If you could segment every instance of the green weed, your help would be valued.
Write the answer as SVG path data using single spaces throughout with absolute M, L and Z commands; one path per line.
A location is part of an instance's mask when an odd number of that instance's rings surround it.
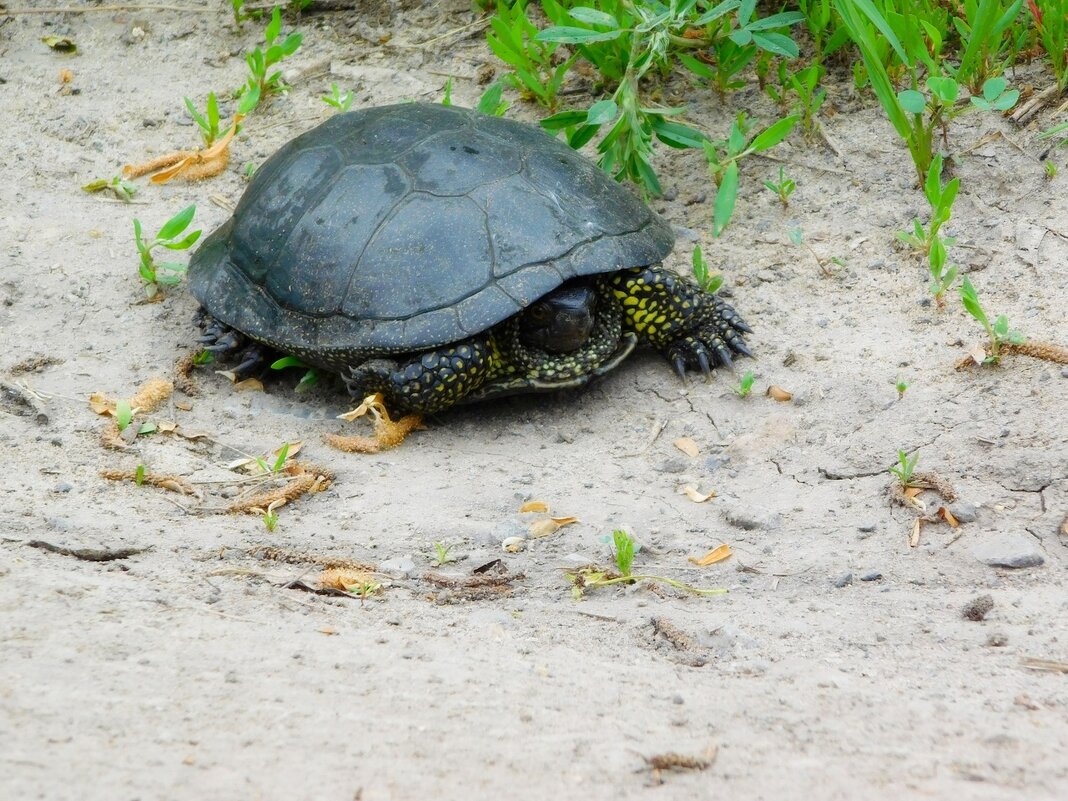
M 504 79 L 526 100 L 535 102 L 554 112 L 558 104 L 558 95 L 567 73 L 578 58 L 578 52 L 566 59 L 556 58 L 559 42 L 536 39 L 539 30 L 529 19 L 526 12 L 527 0 L 520 0 L 513 5 L 503 0 L 498 0 L 495 16 L 490 20 L 490 29 L 487 33 L 487 42 L 493 53 L 513 69 Z
M 155 237 L 146 240 L 143 236 L 142 224 L 137 218 L 133 220 L 135 244 L 140 255 L 139 275 L 144 285 L 147 298 L 154 298 L 160 293 L 163 286 L 170 286 L 179 283 L 187 265 L 171 262 L 157 262 L 152 251 L 159 247 L 171 250 L 187 250 L 199 239 L 202 231 L 198 230 L 186 233 L 196 211 L 195 205 L 190 205 L 175 215 L 163 225 Z
M 783 207 L 787 208 L 789 204 L 789 199 L 796 188 L 796 182 L 785 175 L 785 168 L 780 165 L 778 173 L 778 181 L 765 180 L 763 185 L 768 189 L 776 194 Z
M 738 385 L 731 387 L 738 397 L 743 399 L 750 395 L 755 381 L 755 377 L 753 371 L 747 371 L 742 377 Z
M 979 299 L 978 294 L 969 279 L 965 277 L 959 289 L 963 305 L 969 314 L 982 325 L 988 336 L 988 353 L 983 363 L 997 364 L 1000 360 L 1002 346 L 1006 344 L 1021 344 L 1027 340 L 1020 332 L 1010 328 L 1007 316 L 1003 314 L 998 316 L 992 324 Z
M 187 109 L 200 131 L 205 147 L 210 148 L 220 136 L 220 123 L 217 99 L 215 93 L 211 92 L 207 97 L 205 113 L 201 114 L 189 98 L 185 96 L 184 101 Z
M 898 477 L 900 482 L 903 487 L 909 487 L 919 456 L 918 452 L 910 456 L 903 450 L 898 450 L 898 465 L 889 468 L 889 472 Z
M 297 392 L 302 392 L 307 390 L 316 385 L 320 378 L 318 370 L 297 357 L 293 356 L 285 356 L 273 362 L 270 366 L 272 370 L 283 370 L 291 368 L 299 368 L 305 371 L 295 388 Z
M 476 106 L 476 110 L 489 116 L 503 117 L 510 107 L 510 103 L 503 98 L 503 86 L 499 80 L 490 85 L 482 94 Z
M 778 120 L 747 139 L 750 126 L 745 112 L 740 112 L 733 124 L 727 139 L 702 142 L 711 175 L 717 187 L 717 193 L 714 201 L 712 234 L 717 237 L 723 233 L 733 214 L 737 197 L 739 177 L 739 162 L 749 155 L 769 150 L 788 136 L 800 117 L 794 115 Z
M 616 565 L 621 575 L 625 577 L 630 576 L 632 572 L 632 566 L 635 555 L 640 551 L 641 546 L 623 530 L 614 530 L 612 535 L 613 545 L 613 554 Z
M 435 565 L 442 566 L 448 563 L 457 561 L 455 557 L 450 554 L 453 545 L 443 541 L 432 543 L 435 551 Z
M 1028 7 L 1033 18 L 1043 46 L 1049 58 L 1051 67 L 1056 78 L 1058 87 L 1062 92 L 1068 85 L 1068 0 L 1029 0 Z
M 960 178 L 954 178 L 943 186 L 941 182 L 941 176 L 943 165 L 943 157 L 939 154 L 932 159 L 923 184 L 924 192 L 932 210 L 929 227 L 925 229 L 919 220 L 915 218 L 913 233 L 898 232 L 897 238 L 917 249 L 926 256 L 937 242 L 949 247 L 955 242 L 954 238 L 939 239 L 940 228 L 951 218 L 952 206 L 959 192 Z
M 718 272 L 711 272 L 704 258 L 700 245 L 695 245 L 692 256 L 692 268 L 694 276 L 698 284 L 705 292 L 712 293 L 716 292 L 722 284 L 724 279 L 722 274 Z
M 353 95 L 352 91 L 348 91 L 342 92 L 336 83 L 331 83 L 331 94 L 322 96 L 321 100 L 328 105 L 332 107 L 338 112 L 347 112 L 351 106 L 353 99 Z
M 246 82 L 236 93 L 239 98 L 238 113 L 244 115 L 249 113 L 264 99 L 272 94 L 284 93 L 287 88 L 282 79 L 282 70 L 271 70 L 285 58 L 294 54 L 301 47 L 302 35 L 298 32 L 292 33 L 276 44 L 281 32 L 280 7 L 275 7 L 264 34 L 266 49 L 258 47 L 245 55 L 248 68 L 248 76 Z
M 113 194 L 116 198 L 125 202 L 131 202 L 138 189 L 135 184 L 125 181 L 119 176 L 115 176 L 111 179 L 98 179 L 82 186 L 83 191 L 90 193 L 97 193 L 105 190 Z
M 909 383 L 903 379 L 898 378 L 895 383 L 895 388 L 898 394 L 899 400 L 903 398 L 909 386 Z

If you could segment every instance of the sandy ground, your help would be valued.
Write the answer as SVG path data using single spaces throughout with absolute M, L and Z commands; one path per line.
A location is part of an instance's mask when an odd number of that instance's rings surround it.
M 661 152 L 656 164 L 670 199 L 653 202 L 681 234 L 669 265 L 685 271 L 693 241 L 701 242 L 751 326 L 756 392 L 739 400 L 730 373 L 683 388 L 656 354 L 640 354 L 589 391 L 469 407 L 433 419 L 399 449 L 367 457 L 336 452 L 320 441 L 349 402 L 332 383 L 298 396 L 289 377 L 243 393 L 209 370 L 199 371 L 200 397 L 175 396 L 154 418 L 209 437 L 143 436 L 126 453 L 100 447 L 103 420 L 87 406 L 93 391 L 124 398 L 193 347 L 195 302 L 180 286 L 161 303 L 141 304 L 130 227 L 135 215 L 151 229 L 191 202 L 205 231 L 224 221 L 245 185 L 241 170 L 330 114 L 319 98 L 333 81 L 355 90 L 357 108 L 409 98 L 438 100 L 447 73 L 455 76 L 455 101 L 474 103 L 478 69 L 494 62 L 476 25 L 466 0 L 441 0 L 303 17 L 290 94 L 258 112 L 234 146 L 231 168 L 210 182 L 143 186 L 133 206 L 82 193 L 81 184 L 198 140 L 180 100 L 237 87 L 261 25 L 234 30 L 222 2 L 205 11 L 0 17 L 0 209 L 0 369 L 48 397 L 46 425 L 7 395 L 0 412 L 0 797 L 28 799 L 523 798 L 1068 798 L 1068 674 L 1026 668 L 1025 659 L 1068 660 L 1067 539 L 1057 533 L 1068 511 L 1068 370 L 1019 356 L 994 369 L 952 369 L 982 332 L 952 298 L 943 311 L 929 302 L 923 265 L 893 238 L 926 208 L 906 153 L 872 102 L 833 80 L 825 129 L 841 153 L 796 137 L 767 157 L 745 161 L 736 219 L 721 241 L 710 239 L 710 185 L 699 153 Z M 949 134 L 963 186 L 949 229 L 960 238 L 952 251 L 993 310 L 1033 337 L 1068 344 L 1068 183 L 1043 179 L 1036 131 L 978 114 L 957 121 Z M 256 515 L 194 513 L 227 505 L 242 486 L 226 465 L 243 453 L 267 454 L 285 441 L 304 441 L 302 456 L 336 473 L 328 490 L 281 509 L 273 534 Z M 641 586 L 600 589 L 574 601 L 562 567 L 610 560 L 603 537 L 623 527 L 644 546 L 635 567 L 730 593 L 710 598 Z M 963 526 L 928 525 L 910 548 L 915 511 L 890 504 L 888 468 L 899 448 L 920 449 L 920 465 L 956 488 Z M 298 577 L 314 586 L 320 567 L 300 554 L 394 566 L 381 591 L 364 602 L 285 588 Z M 770 121 L 776 110 L 753 87 L 726 103 L 681 81 L 665 93 L 707 131 L 725 133 L 738 109 Z M 581 521 L 506 555 L 501 540 L 526 531 L 528 499 Z M 100 476 L 139 465 L 197 482 L 204 502 Z M 68 548 L 150 549 L 124 559 L 97 563 L 27 545 L 33 539 Z M 699 758 L 718 749 L 710 767 L 652 775 L 645 760 L 668 753 Z M 514 581 L 479 593 L 461 583 L 498 556 Z M 785 211 L 760 184 L 783 163 L 800 186 Z M 976 553 L 1000 545 L 1044 564 L 1017 570 L 984 565 Z M 686 561 L 726 542 L 733 558 L 703 569 Z M 981 623 L 962 618 L 964 604 L 989 593 L 994 607 Z M 78 55 L 55 54 L 39 40 L 50 33 L 74 38 Z M 435 568 L 433 543 L 442 540 L 460 560 Z M 677 491 L 688 483 L 718 496 L 700 505 Z M 770 383 L 792 390 L 793 402 L 779 404 L 762 394 Z M 29 373 L 9 371 L 33 356 L 55 361 Z M 787 231 L 800 225 L 813 252 L 790 244 Z M 683 436 L 700 448 L 693 458 L 672 444 Z M 451 588 L 423 578 L 431 570 L 455 579 Z M 295 563 L 249 554 L 264 545 Z M 1015 81 L 1046 85 L 1038 68 Z M 815 258 L 843 260 L 824 276 Z M 521 103 L 509 116 L 535 118 Z

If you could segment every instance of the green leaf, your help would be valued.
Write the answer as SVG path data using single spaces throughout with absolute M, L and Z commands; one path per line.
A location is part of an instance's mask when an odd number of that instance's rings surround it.
M 142 234 L 142 225 L 139 219 L 135 218 L 133 220 L 133 225 L 135 236 L 135 242 L 139 251 L 144 252 L 145 250 Z
M 755 32 L 791 26 L 806 19 L 805 15 L 799 12 L 783 12 L 751 22 L 744 26 L 750 31 Z
M 257 85 L 249 87 L 241 96 L 240 100 L 237 107 L 237 112 L 245 117 L 254 110 L 260 101 L 261 93 L 261 88 Z
M 941 154 L 936 154 L 932 160 L 927 173 L 924 185 L 924 189 L 925 195 L 933 209 L 937 208 L 941 194 L 941 186 L 940 179 L 943 166 L 943 158 Z
M 739 174 L 737 162 L 731 162 L 725 171 L 715 197 L 713 215 L 713 236 L 718 237 L 722 235 L 733 214 L 737 196 Z
M 196 109 L 191 100 L 185 96 L 184 100 L 186 107 L 194 121 L 203 131 L 207 132 L 210 130 L 210 126 L 208 122 Z
M 795 42 L 787 36 L 776 32 L 766 33 L 758 32 L 753 34 L 753 41 L 757 46 L 766 51 L 789 59 L 798 58 L 799 50 Z
M 160 244 L 165 248 L 173 250 L 182 250 L 187 249 L 193 245 L 199 238 L 202 233 L 201 229 L 190 233 L 180 240 L 172 242 L 161 242 Z
M 502 102 L 503 85 L 499 80 L 487 88 L 480 98 L 476 108 L 480 112 L 489 116 L 497 116 L 499 108 Z
M 540 120 L 540 125 L 550 131 L 556 131 L 571 127 L 585 123 L 588 116 L 588 111 L 563 111 Z
M 599 125 L 611 122 L 618 116 L 619 110 L 617 105 L 612 99 L 605 99 L 595 103 L 588 111 L 585 123 L 589 125 Z
M 739 46 L 743 47 L 750 44 L 753 39 L 753 34 L 744 28 L 740 28 L 733 31 L 729 34 L 729 39 Z
M 713 81 L 716 77 L 716 73 L 712 67 L 689 55 L 684 53 L 679 53 L 678 58 L 691 72 L 700 77 Z
M 600 32 L 579 28 L 564 26 L 554 26 L 541 31 L 536 35 L 535 40 L 545 42 L 554 42 L 566 44 L 582 44 L 594 42 L 610 41 L 619 38 L 624 31 L 619 30 Z
M 752 138 L 746 150 L 753 152 L 762 152 L 770 149 L 785 139 L 793 129 L 800 118 L 800 115 L 791 115 L 772 124 Z
M 756 6 L 756 0 L 742 0 L 739 9 L 737 17 L 738 25 L 743 28 L 748 27 Z
M 897 92 L 897 98 L 901 108 L 910 113 L 917 114 L 922 114 L 925 108 L 926 101 L 922 93 L 916 90 L 910 89 Z
M 790 239 L 793 244 L 798 246 L 802 244 L 803 238 L 802 228 L 794 228 L 789 231 L 788 235 Z
M 280 450 L 271 472 L 276 472 L 280 471 L 286 460 L 289 450 L 289 444 L 287 441 Z
M 959 93 L 960 86 L 953 78 L 933 76 L 927 79 L 926 84 L 931 91 L 933 95 L 946 104 L 952 104 L 956 100 Z
M 160 230 L 157 238 L 161 240 L 170 240 L 186 229 L 193 219 L 196 209 L 195 205 L 190 205 L 179 212 L 166 222 Z
M 265 41 L 270 44 L 276 39 L 280 32 L 281 28 L 281 10 L 279 6 L 275 6 L 272 12 L 272 17 L 265 30 Z
M 661 118 L 654 118 L 651 123 L 652 129 L 657 138 L 669 146 L 677 148 L 700 148 L 708 138 L 704 133 L 692 127 L 679 123 L 668 121 Z
M 1020 95 L 1019 90 L 1013 89 L 1001 95 L 993 104 L 994 108 L 1002 112 L 1007 111 L 1016 105 Z
M 281 370 L 293 367 L 297 367 L 307 369 L 309 365 L 297 357 L 289 355 L 281 358 L 271 363 L 270 367 L 274 370 Z
M 116 401 L 115 418 L 116 423 L 120 431 L 124 431 L 128 427 L 132 420 L 133 414 L 131 406 L 128 400 L 122 399 Z
M 723 2 L 703 14 L 694 21 L 694 24 L 698 26 L 704 26 L 724 16 L 740 6 L 741 0 L 724 0 Z
M 568 12 L 575 19 L 589 24 L 600 25 L 617 29 L 621 27 L 617 19 L 609 14 L 587 7 L 580 6 L 572 9 Z
M 961 296 L 962 303 L 970 315 L 986 327 L 989 327 L 988 319 L 984 310 L 979 300 L 976 290 L 967 277 L 965 277 L 962 284 L 958 289 Z
M 995 77 L 987 80 L 982 87 L 982 95 L 988 102 L 992 102 L 1000 96 L 1004 91 L 1007 85 L 1007 81 L 1001 77 Z

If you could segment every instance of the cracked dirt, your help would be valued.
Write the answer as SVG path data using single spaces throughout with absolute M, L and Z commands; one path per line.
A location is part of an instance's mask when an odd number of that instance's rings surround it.
M 681 387 L 662 358 L 644 351 L 588 391 L 468 407 L 434 418 L 398 449 L 364 457 L 331 451 L 320 439 L 349 404 L 335 383 L 298 396 L 293 375 L 267 381 L 266 392 L 238 392 L 209 369 L 197 371 L 201 397 L 176 396 L 155 416 L 212 439 L 149 435 L 124 452 L 101 449 L 90 393 L 127 397 L 193 347 L 195 303 L 180 285 L 161 303 L 141 304 L 130 219 L 156 227 L 190 202 L 205 232 L 223 222 L 245 186 L 242 170 L 331 113 L 319 99 L 334 82 L 355 91 L 355 107 L 440 98 L 446 74 L 454 76 L 454 101 L 474 104 L 479 70 L 494 62 L 467 0 L 368 4 L 368 10 L 303 16 L 304 47 L 287 63 L 293 90 L 251 117 L 222 176 L 198 184 L 142 185 L 133 206 L 83 193 L 79 186 L 198 139 L 180 101 L 239 86 L 258 24 L 235 31 L 226 9 L 0 16 L 0 101 L 5 179 L 0 187 L 0 370 L 46 397 L 47 426 L 10 393 L 0 393 L 0 742 L 0 796 L 7 798 L 453 798 L 873 798 L 1068 798 L 1068 676 L 1024 659 L 1067 661 L 1068 377 L 1062 367 L 1012 355 L 998 369 L 952 369 L 982 332 L 952 297 L 944 310 L 929 301 L 923 264 L 894 240 L 926 208 L 907 155 L 871 98 L 856 94 L 847 69 L 831 77 L 825 127 L 841 154 L 798 138 L 744 164 L 736 218 L 720 241 L 710 239 L 710 186 L 700 153 L 659 150 L 655 165 L 670 199 L 652 201 L 680 234 L 668 266 L 685 272 L 695 241 L 724 276 L 731 300 L 753 327 L 755 393 L 738 399 L 731 373 Z M 1068 344 L 1068 179 L 1044 180 L 1037 131 L 1053 123 L 1050 111 L 1026 130 L 989 116 L 965 115 L 949 131 L 962 186 L 948 230 L 959 239 L 951 251 L 991 309 L 1032 337 Z M 166 490 L 103 480 L 101 470 L 147 467 L 221 492 L 238 486 L 227 462 L 301 439 L 305 456 L 336 474 L 326 491 L 280 508 L 273 533 L 257 515 L 188 514 Z M 624 528 L 643 546 L 635 567 L 730 593 L 704 599 L 665 589 L 604 587 L 574 601 L 562 568 L 610 560 L 603 537 Z M 890 504 L 888 489 L 898 448 L 920 452 L 918 467 L 947 479 L 974 514 L 957 529 L 931 522 L 908 544 L 917 510 Z M 275 561 L 249 554 L 258 547 L 397 567 L 366 600 L 298 592 L 293 581 L 315 582 L 320 563 Z M 688 106 L 689 121 L 722 135 L 739 109 L 769 122 L 777 111 L 752 85 L 725 103 L 681 79 L 666 85 L 663 102 Z M 534 498 L 581 520 L 509 554 L 500 543 L 528 530 L 518 507 Z M 1018 571 L 979 563 L 972 548 L 1003 535 L 1027 538 L 1044 562 Z M 509 576 L 491 596 L 442 589 L 420 577 L 433 570 L 460 580 L 496 558 Z M 783 164 L 799 186 L 786 210 L 760 184 Z M 34 539 L 65 549 L 150 549 L 105 562 L 28 546 Z M 819 259 L 843 259 L 830 278 L 787 234 L 798 225 Z M 726 542 L 732 558 L 701 569 L 686 560 Z M 980 622 L 962 618 L 965 604 L 989 593 L 994 605 Z M 77 55 L 53 53 L 40 40 L 51 33 L 75 39 Z M 447 542 L 458 561 L 435 567 L 433 542 Z M 648 771 L 675 755 L 704 769 Z M 717 496 L 699 505 L 678 492 L 687 483 Z M 1049 77 L 1036 67 L 1012 80 L 1042 87 Z M 795 393 L 788 404 L 763 396 L 770 383 Z M 5 372 L 34 356 L 44 359 L 20 376 Z M 508 115 L 533 120 L 536 110 L 517 102 Z M 700 448 L 693 458 L 672 444 L 683 436 Z

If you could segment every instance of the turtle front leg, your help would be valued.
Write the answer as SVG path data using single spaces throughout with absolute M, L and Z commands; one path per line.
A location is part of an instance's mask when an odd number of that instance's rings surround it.
M 484 337 L 467 340 L 454 346 L 436 349 L 411 356 L 405 361 L 376 358 L 349 367 L 341 374 L 350 394 L 357 400 L 378 392 L 383 394 L 387 408 L 395 414 L 432 413 L 451 407 L 482 386 L 499 368 L 499 360 L 489 338 Z
M 238 365 L 232 371 L 240 379 L 258 375 L 268 363 L 273 351 L 214 318 L 203 309 L 199 309 L 194 318 L 194 323 L 201 329 L 202 334 L 198 339 L 204 350 L 212 353 L 220 359 L 237 361 Z
M 673 365 L 680 378 L 690 369 L 699 370 L 707 377 L 713 366 L 732 366 L 732 353 L 752 356 L 741 335 L 752 331 L 733 308 L 715 295 L 700 288 L 695 283 L 659 266 L 623 270 L 611 277 L 612 291 L 624 311 L 624 327 L 635 332 L 643 340 L 657 348 Z

